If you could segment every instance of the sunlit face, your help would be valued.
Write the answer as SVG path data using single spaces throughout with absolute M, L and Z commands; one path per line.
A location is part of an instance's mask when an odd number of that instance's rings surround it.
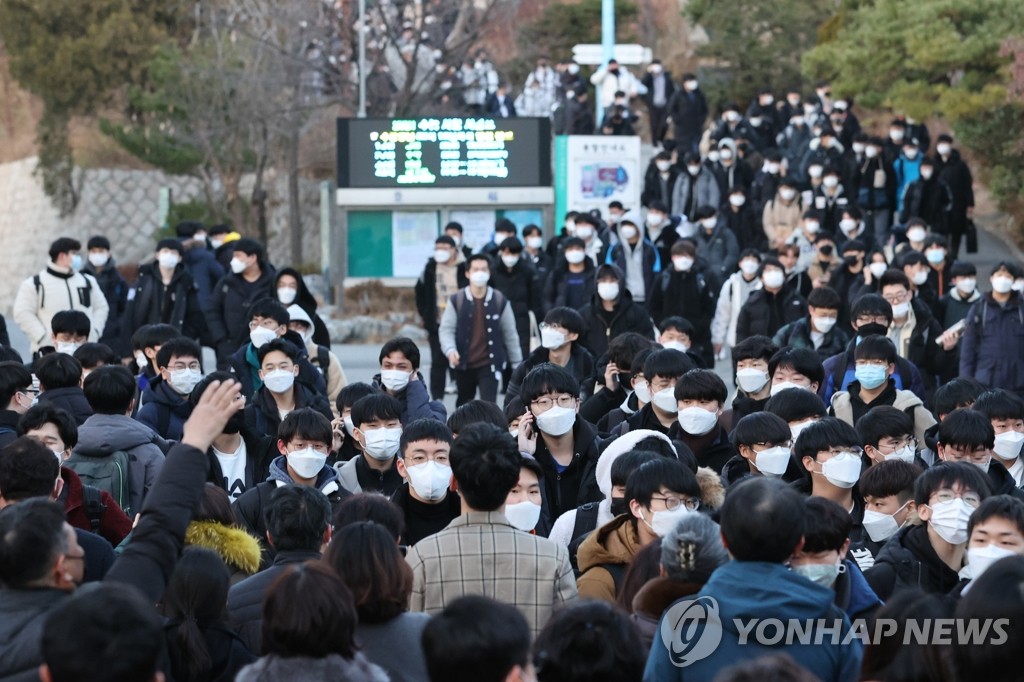
M 506 505 L 510 505 L 528 501 L 540 506 L 542 503 L 540 484 L 539 480 L 535 473 L 526 467 L 521 467 L 519 479 L 516 484 L 509 493 L 506 500 Z

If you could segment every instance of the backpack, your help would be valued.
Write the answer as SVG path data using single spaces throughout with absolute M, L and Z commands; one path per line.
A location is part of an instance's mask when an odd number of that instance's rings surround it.
M 122 450 L 117 450 L 107 455 L 98 457 L 83 456 L 75 452 L 65 461 L 64 465 L 75 471 L 87 488 L 91 486 L 99 490 L 108 492 L 126 514 L 131 518 L 133 511 L 130 507 L 130 488 L 129 469 L 130 457 L 128 453 Z
M 571 542 L 568 547 L 571 565 L 577 578 L 581 575 L 577 560 L 577 552 L 580 545 L 597 527 L 599 503 L 595 502 L 590 502 L 577 507 Z
M 102 500 L 102 491 L 95 487 L 88 485 L 83 485 L 84 506 L 84 510 L 90 522 L 92 533 L 99 534 L 102 517 L 107 509 Z
M 329 350 L 325 346 L 317 345 L 317 352 L 315 366 L 326 379 L 329 370 L 330 362 Z

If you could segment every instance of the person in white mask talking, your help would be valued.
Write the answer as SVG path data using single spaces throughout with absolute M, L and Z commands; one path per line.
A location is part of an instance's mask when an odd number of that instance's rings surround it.
M 452 472 L 449 458 L 453 436 L 445 424 L 433 419 L 421 419 L 410 423 L 402 429 L 396 462 L 396 471 L 407 484 L 399 487 L 390 498 L 402 511 L 405 523 L 402 538 L 405 545 L 413 545 L 422 538 L 440 531 L 461 513 L 461 501 L 458 494 L 451 490 Z
M 378 492 L 387 496 L 393 495 L 401 486 L 405 480 L 397 469 L 396 458 L 399 452 L 403 429 L 401 418 L 401 405 L 397 399 L 382 392 L 361 398 L 353 404 L 350 414 L 353 425 L 353 437 L 360 445 L 361 453 L 345 463 L 336 465 L 342 485 L 351 492 Z

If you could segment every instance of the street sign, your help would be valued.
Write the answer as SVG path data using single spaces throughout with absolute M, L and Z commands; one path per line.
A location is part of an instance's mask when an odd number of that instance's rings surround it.
M 614 57 L 620 64 L 633 65 L 648 63 L 652 60 L 652 53 L 651 49 L 638 44 L 617 44 L 614 48 Z M 596 65 L 605 63 L 602 45 L 598 44 L 578 44 L 573 47 L 573 58 L 576 63 L 583 65 Z

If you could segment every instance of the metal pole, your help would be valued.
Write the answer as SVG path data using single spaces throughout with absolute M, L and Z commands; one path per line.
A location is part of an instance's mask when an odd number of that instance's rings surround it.
M 366 0 L 359 0 L 359 28 L 358 51 L 359 89 L 359 100 L 357 118 L 366 118 L 367 114 L 366 105 L 366 82 L 367 78 L 366 69 Z
M 607 66 L 608 62 L 614 57 L 615 39 L 615 0 L 602 0 L 602 49 L 603 65 Z M 595 100 L 596 112 L 595 119 L 600 127 L 603 121 L 603 112 L 600 100 L 600 89 L 595 92 Z

